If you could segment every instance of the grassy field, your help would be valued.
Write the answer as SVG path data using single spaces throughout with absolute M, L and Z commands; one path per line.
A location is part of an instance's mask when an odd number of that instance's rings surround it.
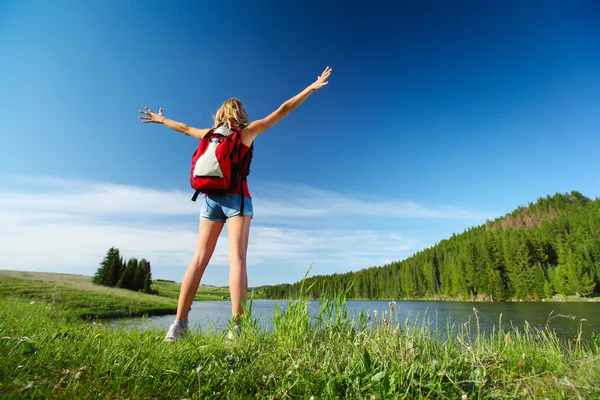
M 0 297 L 20 297 L 51 304 L 55 308 L 61 310 L 70 315 L 81 318 L 100 317 L 124 317 L 148 315 L 175 314 L 177 307 L 177 301 L 169 298 L 145 294 L 128 290 L 95 285 L 91 281 L 90 276 L 47 273 L 38 273 L 18 271 L 8 271 L 0 270 Z
M 82 275 L 0 270 L 0 296 L 9 293 L 18 293 L 32 299 L 46 300 L 52 298 L 54 302 L 72 313 L 85 317 L 96 316 L 100 317 L 135 316 L 147 314 L 154 315 L 175 313 L 181 284 L 168 281 L 153 281 L 152 288 L 158 290 L 159 296 L 150 296 L 145 294 L 114 288 L 96 285 L 91 282 L 92 277 Z M 207 285 L 201 285 L 194 299 L 198 301 L 205 300 L 226 300 L 230 299 L 228 288 L 218 287 Z
M 18 290 L 11 290 L 5 283 L 7 276 L 1 277 L 0 308 L 0 398 L 203 399 L 334 399 L 339 398 L 368 399 L 527 399 L 559 399 L 600 398 L 600 336 L 590 343 L 575 341 L 561 342 L 549 331 L 535 331 L 526 326 L 519 330 L 499 331 L 489 337 L 477 336 L 477 324 L 455 328 L 444 338 L 434 338 L 423 325 L 402 326 L 388 320 L 394 309 L 384 316 L 372 316 L 377 324 L 368 324 L 365 314 L 356 319 L 350 318 L 343 299 L 322 303 L 319 317 L 309 317 L 307 301 L 297 301 L 275 315 L 271 332 L 260 331 L 249 315 L 244 319 L 242 335 L 233 342 L 226 341 L 223 334 L 191 332 L 183 341 L 173 344 L 163 342 L 164 332 L 154 329 L 141 330 L 109 327 L 97 321 L 93 322 L 70 317 L 78 312 L 60 287 L 51 297 L 38 281 L 13 276 L 8 280 L 20 280 Z M 73 297 L 87 297 L 86 309 L 102 310 L 107 306 L 100 296 L 91 296 L 89 291 L 71 287 Z

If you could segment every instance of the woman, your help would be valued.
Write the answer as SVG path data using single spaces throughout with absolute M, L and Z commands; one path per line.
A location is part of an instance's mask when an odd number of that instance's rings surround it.
M 243 182 L 243 194 L 240 185 L 233 185 L 234 189 L 227 195 L 205 195 L 200 214 L 199 232 L 194 255 L 184 275 L 179 298 L 176 319 L 169 329 L 164 341 L 173 342 L 182 338 L 188 326 L 188 314 L 202 277 L 212 255 L 222 228 L 226 221 L 229 241 L 229 259 L 230 267 L 229 286 L 232 304 L 232 315 L 236 322 L 234 332 L 240 333 L 240 319 L 246 300 L 248 284 L 247 280 L 246 257 L 251 219 L 253 215 L 252 203 L 247 184 Z M 265 118 L 250 123 L 243 103 L 236 99 L 227 100 L 219 109 L 214 117 L 214 128 L 229 127 L 233 124 L 241 130 L 242 138 L 242 158 L 249 150 L 251 145 L 258 135 L 272 127 L 297 107 L 313 93 L 326 85 L 332 69 L 327 67 L 317 79 L 300 93 L 285 102 L 275 111 Z M 198 129 L 165 117 L 162 113 L 162 107 L 157 114 L 147 107 L 139 118 L 145 123 L 158 123 L 189 136 L 201 139 L 211 129 Z M 240 199 L 244 196 L 244 206 L 242 211 Z M 229 337 L 233 336 L 230 330 Z

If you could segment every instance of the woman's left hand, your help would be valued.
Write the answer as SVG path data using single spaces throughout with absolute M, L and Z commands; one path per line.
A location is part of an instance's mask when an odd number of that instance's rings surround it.
M 163 122 L 165 118 L 162 113 L 163 109 L 161 108 L 160 108 L 158 113 L 154 113 L 150 108 L 146 107 L 145 106 L 146 111 L 140 110 L 140 114 L 144 114 L 138 117 L 143 121 L 140 122 L 145 123 L 163 123 Z
M 331 74 L 332 69 L 328 66 L 323 72 L 317 79 L 314 83 L 309 86 L 313 90 L 311 91 L 316 91 L 320 89 L 328 84 L 327 80 Z

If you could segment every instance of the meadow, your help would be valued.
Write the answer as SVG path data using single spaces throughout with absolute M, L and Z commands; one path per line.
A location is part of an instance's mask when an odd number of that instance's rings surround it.
M 97 318 L 108 318 L 171 314 L 176 312 L 178 300 L 165 297 L 144 294 L 139 292 L 96 285 L 91 282 L 91 277 L 79 275 L 46 273 L 0 270 L 0 294 L 2 298 L 10 297 L 25 298 L 52 304 L 55 309 L 62 312 L 66 315 L 82 319 Z
M 538 398 L 543 399 L 600 398 L 600 336 L 590 343 L 577 340 L 561 341 L 550 331 L 536 331 L 526 325 L 509 330 L 498 330 L 488 336 L 479 335 L 476 311 L 471 325 L 452 327 L 445 338 L 435 338 L 424 325 L 399 323 L 389 316 L 396 312 L 392 302 L 388 314 L 350 317 L 342 296 L 332 301 L 322 301 L 318 317 L 309 317 L 307 300 L 294 301 L 286 310 L 279 310 L 274 317 L 272 331 L 261 331 L 248 313 L 244 318 L 242 335 L 232 341 L 226 340 L 224 333 L 192 331 L 183 341 L 173 344 L 163 342 L 164 332 L 154 329 L 132 329 L 108 327 L 101 319 L 89 319 L 89 314 L 106 315 L 115 289 L 84 290 L 71 282 L 46 282 L 3 275 L 0 281 L 0 352 L 4 355 L 0 364 L 0 396 L 4 398 L 53 398 L 234 399 L 324 399 L 345 398 L 368 399 L 478 399 Z M 132 314 L 143 313 L 155 301 L 175 300 L 132 292 L 119 298 L 129 303 L 121 308 Z M 86 298 L 85 308 L 76 300 L 78 295 Z
M 176 312 L 178 296 L 181 284 L 176 282 L 155 280 L 152 284 L 152 289 L 158 290 L 159 296 L 151 296 L 138 292 L 92 284 L 90 276 L 69 274 L 34 272 L 0 270 L 0 296 L 11 294 L 33 299 L 44 300 L 52 300 L 55 305 L 63 309 L 68 313 L 84 318 L 96 317 L 107 318 L 172 314 Z M 229 299 L 229 292 L 227 288 L 205 285 L 201 285 L 194 299 L 195 301 Z

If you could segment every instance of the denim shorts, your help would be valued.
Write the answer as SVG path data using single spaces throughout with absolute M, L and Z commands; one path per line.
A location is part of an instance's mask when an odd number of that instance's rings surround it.
M 225 222 L 227 219 L 240 216 L 241 199 L 241 195 L 235 194 L 227 194 L 223 195 L 209 195 L 204 197 L 200 214 L 200 219 L 221 222 Z M 252 199 L 245 197 L 244 200 L 244 209 L 243 216 L 253 216 L 253 210 Z

